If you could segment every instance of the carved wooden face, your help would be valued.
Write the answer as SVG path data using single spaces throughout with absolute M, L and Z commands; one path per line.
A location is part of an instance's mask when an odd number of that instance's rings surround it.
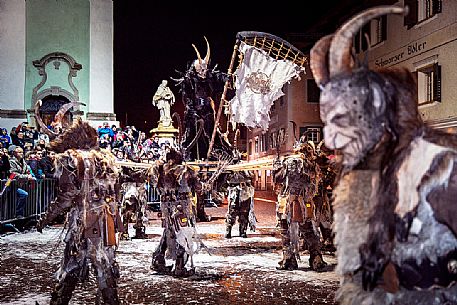
M 320 112 L 321 118 L 325 125 L 324 130 L 324 134 L 326 146 L 331 149 L 337 149 L 341 151 L 344 157 L 343 162 L 345 166 L 352 167 L 358 164 L 366 155 L 379 141 L 384 131 L 385 113 L 385 104 L 380 85 L 368 80 L 367 72 L 362 71 L 353 74 L 348 77 L 338 78 L 333 80 L 326 84 L 322 91 L 320 99 Z

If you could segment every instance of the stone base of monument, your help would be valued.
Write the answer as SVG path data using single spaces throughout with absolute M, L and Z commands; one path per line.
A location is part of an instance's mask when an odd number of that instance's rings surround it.
M 159 121 L 158 123 L 158 127 L 151 130 L 150 132 L 153 134 L 158 136 L 159 140 L 159 145 L 168 141 L 169 144 L 175 147 L 176 147 L 177 143 L 176 142 L 176 137 L 178 134 L 179 130 L 175 128 L 174 127 L 173 125 L 169 124 L 168 126 L 164 126 L 163 122 Z

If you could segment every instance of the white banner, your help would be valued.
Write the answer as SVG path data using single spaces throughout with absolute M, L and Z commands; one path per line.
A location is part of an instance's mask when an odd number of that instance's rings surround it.
M 283 95 L 282 88 L 285 83 L 289 81 L 294 77 L 299 79 L 300 72 L 304 72 L 305 68 L 299 66 L 290 61 L 273 59 L 265 51 L 241 42 L 239 50 L 243 55 L 243 60 L 239 67 L 235 72 L 236 80 L 235 79 L 236 96 L 230 101 L 231 107 L 231 120 L 235 122 L 244 124 L 248 127 L 261 127 L 264 131 L 268 129 L 270 118 L 269 113 L 272 103 Z

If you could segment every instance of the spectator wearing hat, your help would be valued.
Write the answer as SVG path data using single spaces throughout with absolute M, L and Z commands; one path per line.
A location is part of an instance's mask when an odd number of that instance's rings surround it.
M 106 134 L 111 140 L 114 136 L 114 131 L 110 127 L 108 122 L 104 122 L 102 127 L 99 128 L 97 132 L 98 132 L 99 138 L 101 138 Z

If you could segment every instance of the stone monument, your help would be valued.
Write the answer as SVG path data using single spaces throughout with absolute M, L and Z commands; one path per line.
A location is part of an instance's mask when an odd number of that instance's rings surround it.
M 168 84 L 167 80 L 162 80 L 153 97 L 152 104 L 159 109 L 160 113 L 160 118 L 158 122 L 158 127 L 151 130 L 151 132 L 156 134 L 159 138 L 159 142 L 160 144 L 167 141 L 174 146 L 176 146 L 176 137 L 178 130 L 173 126 L 170 111 L 171 107 L 175 102 L 175 97 L 172 91 L 167 85 Z

